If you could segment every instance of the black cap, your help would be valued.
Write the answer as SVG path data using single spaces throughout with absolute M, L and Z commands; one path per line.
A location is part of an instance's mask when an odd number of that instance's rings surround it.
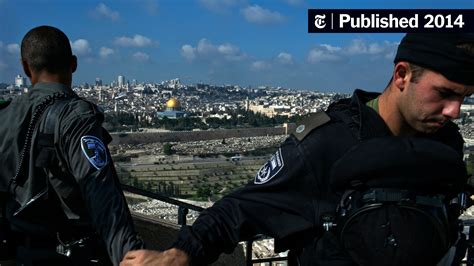
M 347 189 L 355 185 L 361 184 L 366 187 L 378 187 L 406 189 L 429 192 L 457 193 L 466 184 L 467 172 L 462 156 L 449 146 L 436 141 L 422 138 L 390 136 L 372 139 L 362 142 L 351 149 L 333 165 L 330 182 L 332 188 L 336 190 Z
M 441 74 L 452 81 L 466 85 L 474 85 L 474 48 L 474 33 L 451 33 L 447 34 L 437 33 L 407 33 L 402 40 L 397 51 L 394 62 L 406 61 L 437 72 Z M 467 44 L 471 46 L 469 50 L 462 46 Z

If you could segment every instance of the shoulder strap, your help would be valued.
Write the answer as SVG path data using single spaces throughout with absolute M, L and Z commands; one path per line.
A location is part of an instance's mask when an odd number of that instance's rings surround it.
M 325 113 L 327 112 L 319 112 L 312 115 L 305 119 L 298 125 L 294 134 L 294 136 L 299 140 L 297 141 L 302 141 L 310 132 L 319 127 L 325 124 L 331 120 L 331 118 Z
M 66 93 L 57 93 L 56 94 L 48 96 L 37 106 L 33 114 L 27 129 L 25 140 L 20 156 L 17 168 L 15 174 L 10 181 L 8 191 L 12 192 L 12 185 L 16 185 L 21 182 L 24 182 L 24 180 L 27 175 L 24 175 L 23 172 L 25 169 L 26 162 L 29 158 L 29 155 L 31 147 L 31 143 L 33 135 L 37 128 L 38 123 L 41 119 L 45 111 L 49 106 L 54 104 L 58 99 L 69 97 Z
M 54 147 L 54 135 L 56 122 L 59 120 L 59 116 L 65 106 L 72 98 L 61 98 L 63 99 L 58 99 L 55 103 L 50 106 L 44 118 L 40 124 L 37 141 L 37 144 L 41 146 Z
M 63 98 L 57 100 L 49 109 L 42 120 L 39 127 L 35 145 L 38 149 L 38 154 L 35 160 L 35 166 L 45 168 L 51 166 L 51 165 L 56 157 L 56 153 L 54 141 L 56 123 L 59 121 L 59 116 L 62 112 L 66 104 L 68 104 L 72 98 Z

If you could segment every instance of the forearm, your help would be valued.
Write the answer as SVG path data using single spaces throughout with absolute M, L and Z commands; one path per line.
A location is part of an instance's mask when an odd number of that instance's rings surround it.
M 190 266 L 190 261 L 188 255 L 184 251 L 174 248 L 162 252 L 149 250 L 143 250 L 131 251 L 127 253 L 123 260 L 120 264 L 120 266 L 154 266 L 158 265 L 175 266 Z
M 184 251 L 190 256 L 192 263 L 198 265 L 211 263 L 216 260 L 221 253 L 226 252 L 230 254 L 240 240 L 240 233 L 243 222 L 235 217 L 231 220 L 222 218 L 226 217 L 221 214 L 222 206 L 215 206 L 202 213 L 192 226 L 183 226 L 180 230 L 177 241 L 171 246 Z
M 143 248 L 143 242 L 138 237 L 133 225 L 132 219 L 126 203 L 121 191 L 116 185 L 112 176 L 106 174 L 103 176 L 91 177 L 81 183 L 81 190 L 94 228 L 102 238 L 105 244 L 110 257 L 114 264 L 118 264 L 123 257 L 125 253 L 131 250 Z
M 238 198 L 239 195 L 231 195 L 220 200 L 212 207 L 204 211 L 195 222 L 192 227 L 188 226 L 182 228 L 179 233 L 178 240 L 171 246 L 181 249 L 190 255 L 191 261 L 200 264 L 206 264 L 215 261 L 221 253 L 231 253 L 240 241 L 244 241 L 252 238 L 257 234 L 262 234 L 279 239 L 284 239 L 303 232 L 309 233 L 313 228 L 313 224 L 301 217 L 290 213 L 286 210 L 272 205 Z

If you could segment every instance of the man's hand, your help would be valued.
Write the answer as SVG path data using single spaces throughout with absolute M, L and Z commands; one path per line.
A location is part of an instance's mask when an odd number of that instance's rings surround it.
M 149 265 L 178 266 L 189 266 L 190 259 L 188 255 L 184 251 L 174 248 L 162 252 L 150 250 L 140 250 L 130 251 L 126 254 L 124 258 L 120 264 L 120 266 L 135 266 L 140 265 L 145 266 Z

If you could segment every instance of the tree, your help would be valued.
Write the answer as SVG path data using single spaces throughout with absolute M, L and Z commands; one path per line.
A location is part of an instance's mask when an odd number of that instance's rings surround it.
M 171 155 L 173 152 L 172 148 L 172 144 L 168 143 L 164 143 L 163 146 L 163 153 L 166 155 Z
M 466 159 L 466 166 L 469 177 L 468 182 L 469 185 L 473 186 L 474 184 L 474 180 L 473 176 L 474 174 L 474 156 L 471 154 L 470 153 Z
M 199 187 L 196 193 L 197 196 L 201 198 L 205 198 L 209 197 L 212 193 L 211 189 L 208 187 Z

